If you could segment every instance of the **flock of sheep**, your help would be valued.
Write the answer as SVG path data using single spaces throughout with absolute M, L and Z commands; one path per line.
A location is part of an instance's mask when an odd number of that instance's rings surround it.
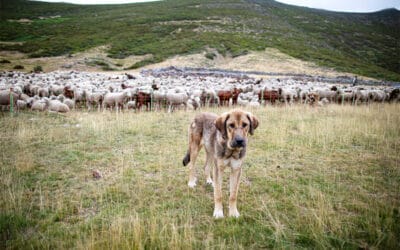
M 356 86 L 349 84 L 333 84 L 324 82 L 289 79 L 257 79 L 240 75 L 231 75 L 223 77 L 216 75 L 158 75 L 140 74 L 136 75 L 124 74 L 97 73 L 79 72 L 57 72 L 41 73 L 0 72 L 0 104 L 3 110 L 13 108 L 17 110 L 29 109 L 36 111 L 67 112 L 74 109 L 100 110 L 115 109 L 116 111 L 128 109 L 141 110 L 167 110 L 171 112 L 177 108 L 195 109 L 205 106 L 237 105 L 247 107 L 258 107 L 262 105 L 271 105 L 300 103 L 310 105 L 324 105 L 328 103 L 347 103 L 357 105 L 362 103 L 379 102 L 396 102 L 400 101 L 399 87 L 381 86 Z

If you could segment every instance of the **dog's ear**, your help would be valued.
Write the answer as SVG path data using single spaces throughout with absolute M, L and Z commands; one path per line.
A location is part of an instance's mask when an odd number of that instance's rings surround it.
M 224 113 L 216 119 L 215 124 L 216 128 L 219 130 L 222 135 L 223 138 L 226 139 L 227 139 L 227 130 L 226 123 L 229 118 L 229 113 Z
M 249 118 L 250 123 L 250 127 L 249 131 L 250 135 L 253 135 L 254 134 L 254 130 L 258 127 L 259 123 L 258 119 L 253 115 L 251 114 L 253 113 L 248 112 L 247 115 L 248 120 Z

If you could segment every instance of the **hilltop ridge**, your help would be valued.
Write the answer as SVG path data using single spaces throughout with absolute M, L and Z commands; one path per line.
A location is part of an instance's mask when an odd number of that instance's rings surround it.
M 288 5 L 270 0 L 219 0 L 215 1 L 177 0 L 119 5 L 93 5 L 87 6 L 59 3 L 34 2 L 23 0 L 3 0 L 0 12 L 0 51 L 17 51 L 25 53 L 32 58 L 66 55 L 70 55 L 100 46 L 107 45 L 107 55 L 110 60 L 102 61 L 104 68 L 109 70 L 122 68 L 109 61 L 138 56 L 143 58 L 129 65 L 124 65 L 123 69 L 133 69 L 160 62 L 177 55 L 187 55 L 205 52 L 205 56 L 211 61 L 218 55 L 235 58 L 257 51 L 263 51 L 267 48 L 273 48 L 292 57 L 342 72 L 347 72 L 385 80 L 400 81 L 400 11 L 393 8 L 371 13 L 351 13 L 335 12 Z

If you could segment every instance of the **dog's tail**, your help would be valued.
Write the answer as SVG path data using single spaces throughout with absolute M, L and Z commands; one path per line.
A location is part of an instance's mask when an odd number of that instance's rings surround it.
M 182 161 L 184 166 L 188 166 L 187 165 L 190 161 L 190 151 L 189 149 L 183 159 L 183 161 Z

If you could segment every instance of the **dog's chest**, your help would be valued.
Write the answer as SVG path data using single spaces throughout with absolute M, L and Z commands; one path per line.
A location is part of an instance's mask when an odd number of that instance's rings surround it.
M 240 159 L 234 159 L 233 157 L 229 157 L 231 158 L 225 159 L 223 160 L 224 166 L 234 168 L 232 169 L 240 168 L 242 164 L 242 160 Z

